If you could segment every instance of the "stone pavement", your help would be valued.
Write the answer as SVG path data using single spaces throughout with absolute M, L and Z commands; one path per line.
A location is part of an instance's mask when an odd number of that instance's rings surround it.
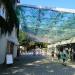
M 75 75 L 75 68 L 71 66 L 65 66 L 59 63 L 55 62 L 51 62 L 50 59 L 47 58 L 47 57 L 39 55 L 35 56 L 31 55 L 24 55 L 22 56 L 17 60 L 16 61 L 12 66 L 6 66 L 0 67 L 0 75 Z

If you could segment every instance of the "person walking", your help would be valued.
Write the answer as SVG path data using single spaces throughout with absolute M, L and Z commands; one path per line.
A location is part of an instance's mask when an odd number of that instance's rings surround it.
M 61 55 L 60 57 L 60 53 L 59 51 L 57 55 L 58 61 L 60 61 Z
M 54 59 L 54 51 L 51 52 L 52 62 Z
M 61 55 L 62 61 L 63 61 L 63 65 L 66 65 L 66 63 L 65 63 L 67 58 L 66 53 L 66 51 L 64 49 Z

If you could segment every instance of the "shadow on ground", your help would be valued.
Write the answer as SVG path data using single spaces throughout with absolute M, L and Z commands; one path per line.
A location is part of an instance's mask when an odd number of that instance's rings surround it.
M 47 57 L 41 56 L 37 56 L 25 55 L 27 56 L 22 56 L 18 59 L 20 60 L 17 60 L 15 64 L 10 67 L 4 67 L 0 69 L 0 75 L 75 75 L 75 68 L 73 68 L 69 66 L 65 66 L 61 64 L 50 62 L 51 61 L 45 58 Z

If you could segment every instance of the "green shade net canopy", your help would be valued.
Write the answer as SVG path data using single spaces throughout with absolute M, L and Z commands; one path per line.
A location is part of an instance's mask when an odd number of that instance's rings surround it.
M 18 5 L 17 8 L 17 13 L 20 23 L 20 29 L 21 29 L 25 32 L 26 32 L 31 36 L 34 38 L 37 38 L 37 41 L 45 41 L 51 43 L 59 42 L 59 41 L 68 39 L 75 36 L 75 13 L 73 12 L 65 12 L 64 10 L 64 12 L 56 10 L 57 9 L 50 8 L 46 8 L 45 6 L 45 8 L 33 6 L 27 5 Z

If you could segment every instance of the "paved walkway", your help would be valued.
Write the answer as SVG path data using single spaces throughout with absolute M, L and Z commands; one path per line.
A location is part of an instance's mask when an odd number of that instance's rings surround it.
M 0 68 L 0 75 L 75 75 L 75 68 L 70 66 L 65 66 L 61 64 L 53 62 L 51 62 L 48 58 L 43 56 L 40 56 L 36 55 L 38 56 L 28 55 L 23 56 L 25 55 L 22 56 L 18 59 L 20 60 L 17 60 L 14 64 L 14 65 L 8 67 L 8 66 Z

